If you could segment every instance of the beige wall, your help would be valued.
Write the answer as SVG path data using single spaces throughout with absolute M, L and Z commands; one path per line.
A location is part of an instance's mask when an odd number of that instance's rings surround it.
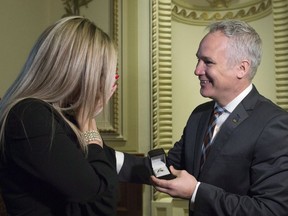
M 0 26 L 1 30 L 0 39 L 0 64 L 1 68 L 0 75 L 1 73 L 0 86 L 0 97 L 2 97 L 4 93 L 14 80 L 24 64 L 31 49 L 38 37 L 46 27 L 62 17 L 65 12 L 64 7 L 61 0 L 2 0 L 0 10 Z M 109 34 L 111 33 L 111 27 L 109 23 L 111 22 L 109 14 L 110 6 L 107 0 L 97 0 L 90 3 L 88 8 L 85 7 L 81 8 L 81 14 L 91 19 L 102 29 Z
M 58 15 L 61 16 L 61 10 L 55 10 L 55 8 L 51 9 L 52 5 L 50 0 L 24 0 L 18 1 L 12 0 L 2 0 L 0 10 L 0 26 L 1 30 L 0 39 L 0 64 L 1 68 L 0 75 L 1 73 L 0 86 L 0 97 L 2 97 L 4 93 L 14 80 L 21 69 L 33 44 L 39 35 L 49 23 L 57 19 Z

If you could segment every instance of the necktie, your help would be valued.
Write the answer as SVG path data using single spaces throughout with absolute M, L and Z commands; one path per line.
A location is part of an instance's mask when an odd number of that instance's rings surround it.
M 217 118 L 226 111 L 222 108 L 218 106 L 215 106 L 209 122 L 208 128 L 205 136 L 204 139 L 202 147 L 201 165 L 201 167 L 202 167 L 208 155 L 210 147 L 212 143 L 213 133 L 217 122 Z

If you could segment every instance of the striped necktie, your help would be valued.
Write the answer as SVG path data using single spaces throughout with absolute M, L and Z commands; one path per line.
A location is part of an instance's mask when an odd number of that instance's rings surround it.
M 201 167 L 202 167 L 209 153 L 210 147 L 212 145 L 213 139 L 213 133 L 217 122 L 217 118 L 226 111 L 225 110 L 219 106 L 215 106 L 209 122 L 208 128 L 205 136 L 203 142 L 202 148 L 201 163 Z

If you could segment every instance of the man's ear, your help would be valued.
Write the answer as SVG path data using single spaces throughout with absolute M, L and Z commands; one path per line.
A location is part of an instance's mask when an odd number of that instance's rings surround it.
M 237 76 L 240 80 L 241 79 L 247 76 L 248 76 L 248 74 L 250 71 L 250 61 L 246 60 L 244 60 L 238 65 L 238 69 Z

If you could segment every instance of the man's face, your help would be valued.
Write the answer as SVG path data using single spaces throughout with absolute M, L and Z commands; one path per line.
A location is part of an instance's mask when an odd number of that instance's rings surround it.
M 237 65 L 233 65 L 229 64 L 228 57 L 229 57 L 228 52 L 229 48 L 228 43 L 229 39 L 223 33 L 219 32 L 215 32 L 207 35 L 203 38 L 200 44 L 196 55 L 198 59 L 198 62 L 194 74 L 199 77 L 201 87 L 200 92 L 203 97 L 208 97 L 216 101 L 222 105 L 226 105 L 236 97 L 238 93 L 239 80 L 237 77 L 237 71 L 238 73 Z

